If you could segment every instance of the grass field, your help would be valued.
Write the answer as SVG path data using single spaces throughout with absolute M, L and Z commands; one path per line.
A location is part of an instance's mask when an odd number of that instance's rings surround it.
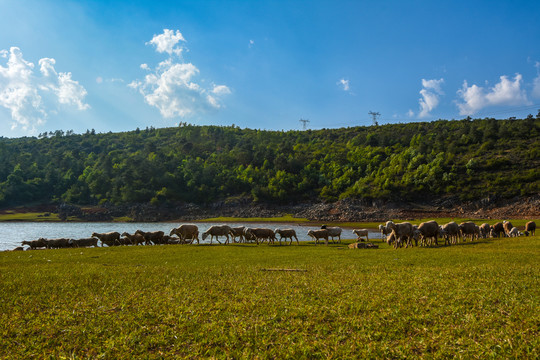
M 540 358 L 540 236 L 488 241 L 436 248 L 390 249 L 384 243 L 378 250 L 349 250 L 342 244 L 326 246 L 307 244 L 289 246 L 247 245 L 207 246 L 160 246 L 49 250 L 0 253 L 0 358 L 130 359 L 135 358 L 335 358 L 509 358 Z M 297 269 L 302 271 L 263 271 L 269 269 Z

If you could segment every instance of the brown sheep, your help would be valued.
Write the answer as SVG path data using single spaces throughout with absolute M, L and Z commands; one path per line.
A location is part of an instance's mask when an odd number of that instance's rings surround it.
M 221 244 L 219 240 L 219 236 L 225 236 L 226 240 L 225 244 L 228 244 L 229 240 L 229 234 L 230 236 L 232 231 L 230 226 L 226 225 L 212 225 L 208 230 L 203 233 L 202 238 L 204 240 L 210 235 L 211 244 L 214 237 L 215 237 L 217 242 Z
M 92 233 L 92 237 L 97 237 L 102 243 L 102 248 L 104 244 L 111 246 L 115 245 L 118 240 L 120 239 L 120 233 L 118 232 L 98 233 L 93 232 L 95 233 Z
M 62 238 L 58 238 L 60 239 L 50 239 L 46 240 L 47 248 L 48 249 L 55 249 L 66 248 L 71 247 L 70 243 L 70 239 Z
M 489 224 L 485 223 L 484 223 L 479 227 L 480 229 L 480 233 L 483 238 L 485 238 L 490 234 L 491 230 L 491 226 Z
M 242 243 L 243 241 L 244 243 L 244 234 L 245 228 L 244 226 L 241 226 L 237 227 L 231 227 L 232 232 L 231 233 L 232 239 L 233 237 L 233 242 L 237 242 L 235 238 L 239 238 L 238 242 Z
M 414 230 L 412 224 L 408 222 L 405 222 L 397 224 L 389 220 L 386 225 L 386 226 L 391 229 L 394 235 L 395 242 L 394 243 L 394 248 L 401 247 L 404 239 L 407 240 L 406 246 L 412 245 L 413 232 Z
M 175 233 L 182 241 L 182 242 L 186 243 L 188 239 L 192 241 L 189 242 L 192 243 L 196 240 L 199 245 L 199 231 L 197 226 L 193 224 L 183 224 L 178 227 L 171 230 L 169 235 L 171 236 Z
M 338 242 L 341 242 L 341 238 L 342 229 L 339 227 L 328 227 L 327 225 L 323 225 L 322 224 L 321 229 L 326 229 L 328 232 L 328 236 L 331 237 L 333 242 L 334 242 L 334 237 L 338 237 Z
M 381 234 L 381 239 L 383 239 L 387 237 L 391 232 L 391 229 L 388 228 L 384 225 L 380 224 L 378 227 Z
M 281 245 L 281 239 L 286 238 L 284 239 L 290 238 L 290 244 L 288 245 L 291 245 L 293 241 L 293 238 L 296 239 L 298 245 L 299 243 L 299 241 L 297 237 L 296 232 L 294 229 L 280 229 L 278 228 L 274 230 L 275 234 L 279 234 L 281 236 L 280 237 L 279 241 Z
M 138 234 L 142 235 L 145 239 L 145 244 L 148 245 L 153 244 L 151 243 L 157 244 L 161 244 L 164 233 L 163 231 L 145 232 L 141 230 L 136 230 L 135 234 Z
M 254 239 L 258 246 L 259 242 L 259 241 L 263 241 L 268 240 L 268 242 L 273 244 L 276 239 L 276 234 L 273 229 L 261 228 L 249 228 L 246 230 L 246 234 L 250 239 Z
M 498 235 L 495 237 L 501 237 L 501 234 L 505 235 L 505 231 L 503 223 L 500 222 L 496 222 L 492 227 L 493 232 Z
M 478 226 L 472 222 L 464 222 L 459 225 L 459 227 L 464 240 L 468 236 L 470 236 L 472 242 L 474 239 L 478 239 L 480 231 Z
M 503 223 L 504 231 L 506 235 L 506 236 L 510 236 L 509 234 L 514 226 L 513 227 L 512 223 L 506 220 L 504 220 Z
M 273 244 L 276 239 L 275 233 L 272 229 L 264 228 L 247 228 L 246 231 L 246 238 L 253 239 L 255 240 L 258 245 L 260 241 L 264 241 L 267 240 Z
M 357 236 L 357 240 L 364 241 L 362 238 L 363 237 L 367 238 L 366 239 L 365 241 L 369 241 L 369 233 L 368 229 L 353 229 L 352 232 Z
M 29 248 L 33 250 L 39 248 L 43 248 L 47 247 L 47 244 L 46 239 L 42 238 L 37 239 L 39 240 L 26 241 L 22 241 L 22 245 L 27 245 L 31 247 Z
M 448 243 L 448 244 L 452 243 L 454 244 L 458 242 L 460 237 L 460 230 L 459 226 L 456 222 L 452 221 L 442 226 L 442 229 L 445 233 L 445 244 Z
M 122 236 L 129 239 L 130 240 L 132 245 L 136 245 L 143 244 L 147 241 L 146 240 L 143 235 L 139 234 L 132 234 L 132 235 L 126 232 L 125 232 L 121 234 L 123 235 Z
M 534 236 L 535 235 L 536 223 L 534 221 L 530 221 L 526 223 L 525 227 L 525 231 L 529 232 L 530 234 Z
M 319 239 L 323 239 L 325 240 L 325 244 L 328 245 L 328 239 L 329 235 L 327 229 L 322 229 L 318 230 L 309 230 L 307 234 L 307 235 L 311 237 L 315 240 L 316 244 L 318 243 Z
M 418 228 L 421 234 L 421 240 L 424 245 L 432 245 L 427 242 L 428 237 L 429 238 L 434 239 L 434 244 L 438 246 L 439 226 L 437 222 L 432 220 L 433 221 L 429 221 L 421 223 Z

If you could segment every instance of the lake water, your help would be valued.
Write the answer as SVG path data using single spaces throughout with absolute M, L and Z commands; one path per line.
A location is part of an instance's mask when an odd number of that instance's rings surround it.
M 145 231 L 163 231 L 168 235 L 171 229 L 180 225 L 180 223 L 76 223 L 51 222 L 49 223 L 16 222 L 4 222 L 0 224 L 0 251 L 13 249 L 21 245 L 21 241 L 26 240 L 35 240 L 41 237 L 50 239 L 55 238 L 70 238 L 74 239 L 91 237 L 92 232 L 102 233 L 113 231 L 133 233 L 139 229 Z M 312 229 L 318 229 L 321 227 L 311 226 L 306 226 L 295 224 L 273 223 L 226 223 L 232 227 L 240 226 L 255 227 L 262 227 L 274 229 L 279 228 L 292 228 L 296 230 L 299 241 L 307 241 L 312 239 L 306 233 Z M 196 223 L 201 234 L 212 225 L 217 225 L 214 223 Z M 352 233 L 352 229 L 343 229 L 342 236 L 343 239 L 351 239 L 356 237 Z M 380 234 L 376 231 L 370 232 L 370 239 L 380 239 Z M 202 235 L 199 235 L 202 244 Z M 209 237 L 205 242 L 209 242 Z

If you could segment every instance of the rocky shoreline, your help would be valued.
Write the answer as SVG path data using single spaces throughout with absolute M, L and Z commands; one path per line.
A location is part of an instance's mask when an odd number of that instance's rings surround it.
M 500 199 L 493 197 L 488 197 L 480 201 L 464 203 L 452 198 L 447 198 L 437 201 L 421 203 L 404 203 L 347 199 L 329 203 L 308 203 L 285 205 L 254 203 L 244 199 L 229 201 L 216 202 L 206 206 L 188 203 L 156 206 L 149 204 L 113 205 L 108 204 L 97 207 L 83 207 L 66 204 L 62 204 L 48 210 L 59 214 L 60 219 L 64 220 L 70 217 L 75 217 L 83 221 L 111 221 L 115 218 L 126 217 L 138 222 L 174 221 L 178 220 L 189 221 L 220 217 L 250 218 L 255 217 L 280 217 L 288 214 L 298 218 L 305 218 L 311 221 L 364 222 L 381 222 L 391 219 L 410 220 L 428 218 L 454 218 L 503 219 L 540 218 L 540 195 L 534 197 L 507 199 Z

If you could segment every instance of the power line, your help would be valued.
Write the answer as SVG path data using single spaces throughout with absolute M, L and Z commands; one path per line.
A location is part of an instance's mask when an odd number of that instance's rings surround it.
M 301 119 L 299 120 L 302 124 L 303 122 L 303 130 L 306 130 L 307 128 L 307 124 L 311 121 L 307 119 Z

